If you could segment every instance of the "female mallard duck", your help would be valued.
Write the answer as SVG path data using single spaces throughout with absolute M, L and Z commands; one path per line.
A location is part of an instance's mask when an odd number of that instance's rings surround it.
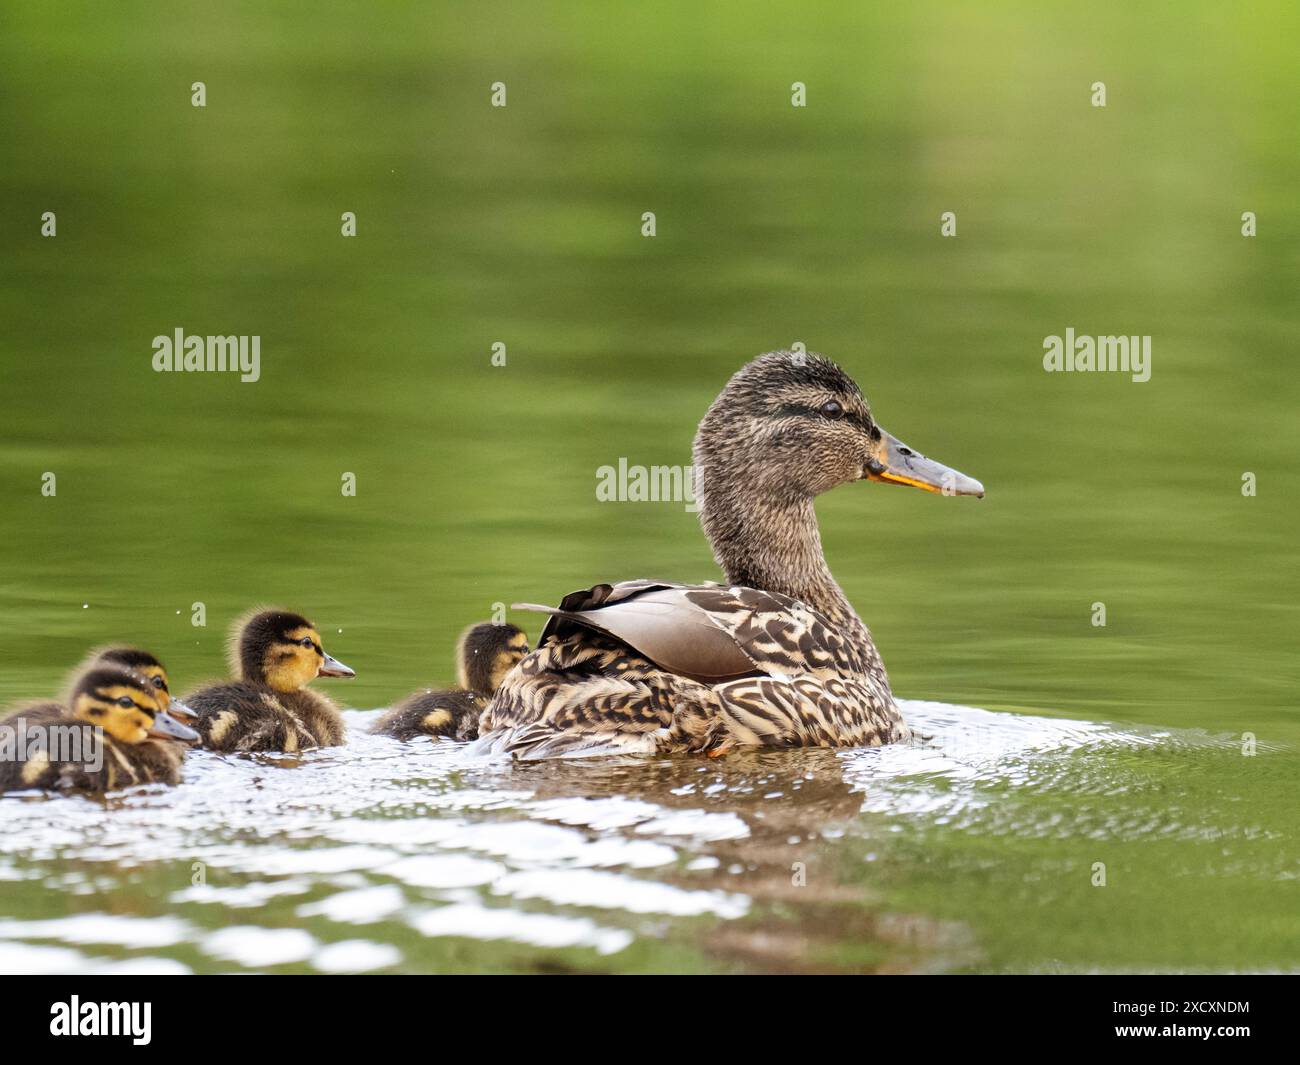
M 179 760 L 159 759 L 149 748 L 152 737 L 193 742 L 199 735 L 163 709 L 151 680 L 116 666 L 93 667 L 76 680 L 69 704 L 43 703 L 20 708 L 0 721 L 0 792 L 19 789 L 63 790 L 99 794 L 149 782 L 175 784 L 179 782 Z
M 413 693 L 391 708 L 371 728 L 371 733 L 386 735 L 405 741 L 424 735 L 450 738 L 463 741 L 477 738 L 479 716 L 504 678 L 528 653 L 526 633 L 514 625 L 484 622 L 472 625 L 463 632 L 457 644 L 456 655 L 459 690 L 425 690 Z
M 911 450 L 877 425 L 857 384 L 832 361 L 811 353 L 774 352 L 758 357 L 735 374 L 707 411 L 694 442 L 695 493 L 702 524 L 727 583 L 689 585 L 647 579 L 600 585 L 566 596 L 558 608 L 519 605 L 550 614 L 536 650 L 508 675 L 481 717 L 477 751 L 531 758 L 616 753 L 722 752 L 737 746 L 875 746 L 909 738 L 871 636 L 834 579 L 823 557 L 813 499 L 839 484 L 863 479 L 912 486 L 947 495 L 983 495 L 982 484 Z
M 141 676 L 153 686 L 156 699 L 163 710 L 187 726 L 195 724 L 196 718 L 190 708 L 180 701 L 171 699 L 169 677 L 163 664 L 149 652 L 138 648 L 119 646 L 111 646 L 92 650 L 73 676 L 73 686 L 84 671 L 99 666 L 118 666 Z M 151 738 L 135 748 L 133 754 L 136 760 L 145 764 L 148 772 L 157 780 L 165 780 L 170 776 L 178 776 L 184 759 L 185 745 L 173 738 Z
M 263 610 L 236 624 L 232 630 L 231 667 L 242 679 L 236 682 L 207 687 L 187 696 L 186 701 L 198 717 L 196 724 L 204 747 L 216 751 L 297 751 L 322 746 L 334 746 L 344 743 L 344 726 L 338 709 L 330 700 L 305 688 L 316 676 L 351 678 L 356 673 L 324 651 L 318 629 L 302 615 L 281 610 Z

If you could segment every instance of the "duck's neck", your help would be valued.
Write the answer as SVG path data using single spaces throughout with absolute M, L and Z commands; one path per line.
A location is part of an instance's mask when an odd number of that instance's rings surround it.
M 824 558 L 813 500 L 809 497 L 775 500 L 743 492 L 730 483 L 712 484 L 705 478 L 706 489 L 699 498 L 701 523 L 728 583 L 781 593 L 806 603 L 843 627 L 866 630 L 832 574 Z

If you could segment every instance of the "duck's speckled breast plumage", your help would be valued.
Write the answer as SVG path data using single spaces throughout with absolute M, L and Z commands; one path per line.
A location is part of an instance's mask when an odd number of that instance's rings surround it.
M 880 658 L 858 617 L 834 619 L 789 596 L 751 588 L 633 581 L 599 586 L 565 598 L 567 610 L 596 610 L 658 589 L 679 589 L 683 600 L 726 635 L 754 666 L 746 674 L 712 682 L 681 675 L 610 635 L 552 617 L 537 649 L 509 674 L 480 719 L 479 750 L 528 757 L 546 757 L 623 751 L 644 753 L 717 752 L 736 746 L 862 746 L 892 742 L 907 737 Z

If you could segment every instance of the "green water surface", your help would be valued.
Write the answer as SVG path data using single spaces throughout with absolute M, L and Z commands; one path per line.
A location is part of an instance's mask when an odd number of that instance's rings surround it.
M 546 602 L 602 579 L 718 576 L 694 515 L 679 503 L 598 503 L 594 484 L 602 464 L 687 464 L 695 424 L 728 375 L 756 353 L 801 342 L 839 360 L 862 385 L 881 424 L 915 447 L 985 482 L 987 499 L 948 499 L 861 483 L 831 492 L 818 505 L 829 563 L 874 633 L 900 696 L 1110 725 L 1171 739 L 1081 751 L 974 783 L 921 773 L 917 790 L 957 799 L 942 810 L 909 807 L 896 779 L 883 806 L 847 790 L 805 816 L 793 791 L 773 801 L 819 873 L 817 894 L 760 889 L 792 864 L 777 838 L 721 856 L 728 889 L 763 900 L 742 917 L 667 918 L 620 953 L 563 955 L 565 966 L 611 969 L 1292 969 L 1300 965 L 1297 489 L 1300 203 L 1297 199 L 1297 15 L 1294 5 L 999 5 L 411 4 L 385 2 L 349 10 L 306 4 L 7 4 L 0 16 L 0 496 L 3 503 L 0 700 L 49 695 L 91 644 L 138 641 L 164 657 L 181 690 L 223 672 L 227 624 L 254 603 L 279 603 L 307 612 L 358 679 L 332 691 L 353 708 L 380 707 L 420 685 L 449 683 L 454 636 L 502 602 Z M 0 881 L 0 918 L 55 919 L 86 910 L 159 916 L 190 876 L 187 858 L 95 866 L 96 895 L 65 889 L 83 863 L 33 843 L 30 811 L 0 842 L 26 880 Z M 151 340 L 176 330 L 261 336 L 261 378 L 153 372 Z M 1043 340 L 1065 332 L 1152 336 L 1152 378 L 1043 372 Z M 558 963 L 549 947 L 407 950 L 406 968 L 545 968 Z M 839 770 L 816 753 L 738 766 L 714 803 L 746 817 L 744 781 Z M 625 768 L 599 792 L 666 799 L 692 769 Z M 583 796 L 593 781 L 533 769 L 472 784 Z M 295 926 L 294 907 L 270 902 L 261 920 Z M 410 932 L 380 923 L 368 936 L 401 943 Z M 196 968 L 210 967 L 182 941 L 170 953 Z M 957 237 L 939 236 L 943 211 L 957 213 Z M 342 212 L 356 212 L 357 237 L 340 236 Z M 39 235 L 44 211 L 57 213 L 57 237 Z M 1258 236 L 1242 237 L 1242 212 L 1256 212 Z M 790 106 L 793 82 L 807 84 L 807 107 Z M 489 106 L 496 81 L 507 85 L 508 107 Z M 206 83 L 207 107 L 190 106 L 194 81 Z M 439 793 L 471 786 L 452 772 Z

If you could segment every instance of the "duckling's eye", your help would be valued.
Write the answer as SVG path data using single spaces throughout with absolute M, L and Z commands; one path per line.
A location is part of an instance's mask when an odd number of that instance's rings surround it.
M 299 643 L 304 647 L 311 648 L 315 645 L 311 638 L 307 637 L 300 640 Z
M 116 701 L 117 705 L 125 708 L 134 706 L 134 700 L 128 696 L 121 696 Z
M 156 676 L 151 680 L 155 688 L 161 690 L 165 690 L 167 686 L 165 680 L 160 676 Z
M 822 415 L 832 419 L 837 419 L 843 416 L 844 412 L 842 405 L 837 400 L 829 400 L 821 406 L 820 411 Z

